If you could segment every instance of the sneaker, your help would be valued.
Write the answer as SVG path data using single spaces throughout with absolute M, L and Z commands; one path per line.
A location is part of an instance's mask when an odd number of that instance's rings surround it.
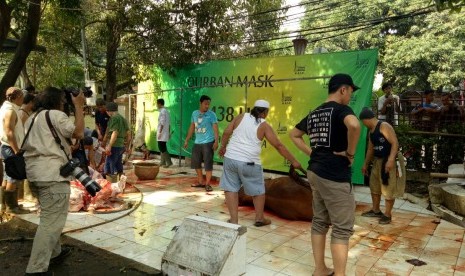
M 390 217 L 383 215 L 379 220 L 379 224 L 390 224 L 391 222 L 391 217 Z
M 66 246 L 62 246 L 62 248 L 60 253 L 58 256 L 51 258 L 50 263 L 52 265 L 54 265 L 62 263 L 67 256 L 71 254 L 72 249 L 71 248 Z
M 376 217 L 380 218 L 385 215 L 381 212 L 382 211 L 376 212 L 372 210 L 365 212 L 361 214 L 361 216 L 366 217 Z

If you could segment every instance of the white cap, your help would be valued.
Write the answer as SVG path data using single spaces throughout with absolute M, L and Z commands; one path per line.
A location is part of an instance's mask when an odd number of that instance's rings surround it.
M 256 101 L 254 105 L 254 107 L 260 107 L 269 109 L 270 105 L 268 101 L 259 99 L 259 100 Z

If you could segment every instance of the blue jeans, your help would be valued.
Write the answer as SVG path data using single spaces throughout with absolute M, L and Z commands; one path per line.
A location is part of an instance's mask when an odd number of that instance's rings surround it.
M 106 174 L 115 175 L 113 174 L 123 173 L 123 167 L 122 158 L 124 151 L 124 147 L 112 147 L 111 150 L 111 155 L 107 156 L 106 159 L 105 163 L 104 172 Z

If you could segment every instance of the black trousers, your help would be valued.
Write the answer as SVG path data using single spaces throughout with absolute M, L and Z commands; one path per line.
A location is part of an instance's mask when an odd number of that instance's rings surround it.
M 161 153 L 163 153 L 167 152 L 167 144 L 166 146 L 167 142 L 165 141 L 158 141 L 158 147 Z

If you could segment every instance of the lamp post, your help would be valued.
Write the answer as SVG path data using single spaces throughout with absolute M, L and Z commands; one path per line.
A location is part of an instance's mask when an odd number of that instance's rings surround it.
M 305 52 L 306 47 L 308 43 L 308 40 L 301 35 L 299 35 L 296 39 L 292 40 L 294 48 L 295 54 L 296 55 L 303 55 Z

